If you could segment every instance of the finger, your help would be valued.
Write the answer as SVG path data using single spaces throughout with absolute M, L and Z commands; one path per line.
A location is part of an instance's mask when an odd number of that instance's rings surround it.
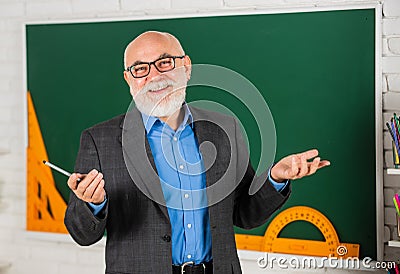
M 320 162 L 320 157 L 316 157 L 312 162 L 310 165 L 308 174 L 305 175 L 310 175 L 315 173 L 317 170 L 319 166 Z
M 298 174 L 299 170 L 298 164 L 296 160 L 296 156 L 292 156 L 291 159 L 291 169 L 286 173 L 288 173 L 286 177 L 289 179 L 294 179 L 297 174 Z
M 102 179 L 103 181 L 103 175 L 102 173 L 98 173 L 98 175 L 97 175 L 86 189 L 83 194 L 83 197 L 86 201 L 90 202 L 95 191 L 101 181 Z
M 80 183 L 87 175 L 88 174 L 84 174 L 76 173 L 77 177 L 77 183 Z
M 318 168 L 318 169 L 323 167 L 330 166 L 331 165 L 330 161 L 326 160 L 324 160 L 320 162 Z
M 300 158 L 304 156 L 307 159 L 305 160 L 311 159 L 317 157 L 319 153 L 317 149 L 312 149 L 298 154 L 296 155 L 300 157 Z
M 305 176 L 309 171 L 308 164 L 307 160 L 305 155 L 304 154 L 301 158 L 300 166 L 300 170 L 298 174 L 297 175 L 298 178 Z
M 98 185 L 95 191 L 92 196 L 92 203 L 99 204 L 103 202 L 105 198 L 105 192 L 104 188 L 105 182 L 103 178 Z
M 90 184 L 85 190 L 83 194 L 83 199 L 86 201 L 90 201 L 92 197 L 93 194 L 98 186 L 100 182 L 103 178 L 103 174 L 102 173 L 98 173 L 98 174 L 93 180 Z
M 77 181 L 79 177 L 80 173 L 79 175 L 75 173 L 73 173 L 68 179 L 67 183 L 70 189 L 72 190 L 76 190 L 78 184 Z
M 78 185 L 76 192 L 82 197 L 86 189 L 96 177 L 98 175 L 98 171 L 95 169 L 93 169 Z

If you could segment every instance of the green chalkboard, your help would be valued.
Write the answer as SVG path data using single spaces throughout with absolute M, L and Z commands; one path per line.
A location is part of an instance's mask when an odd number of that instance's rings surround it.
M 334 225 L 342 242 L 361 244 L 361 257 L 368 256 L 376 259 L 375 156 L 375 9 L 358 10 L 228 16 L 131 21 L 57 24 L 34 24 L 26 26 L 28 88 L 31 92 L 50 161 L 58 164 L 69 170 L 73 169 L 81 131 L 89 126 L 125 112 L 131 101 L 128 87 L 123 79 L 123 50 L 132 38 L 147 30 L 158 30 L 170 32 L 179 38 L 186 52 L 195 64 L 215 64 L 234 70 L 247 78 L 259 89 L 269 106 L 275 122 L 277 141 L 276 159 L 315 147 L 319 149 L 322 157 L 331 160 L 332 165 L 313 176 L 293 182 L 293 193 L 284 208 L 299 205 L 311 206 L 326 215 Z M 242 121 L 249 136 L 252 163 L 259 163 L 261 141 L 255 120 L 241 102 L 223 91 L 209 87 L 189 87 L 187 101 L 203 99 L 217 102 L 231 109 Z M 320 232 L 304 222 L 289 225 L 280 236 L 322 240 Z M 54 173 L 57 186 L 65 200 L 69 196 L 65 176 Z M 264 234 L 266 225 L 250 231 L 235 229 L 239 233 Z

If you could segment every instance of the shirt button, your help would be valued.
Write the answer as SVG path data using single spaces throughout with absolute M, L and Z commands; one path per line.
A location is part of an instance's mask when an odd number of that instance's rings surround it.
M 190 229 L 192 226 L 193 225 L 189 223 L 188 225 L 187 223 L 187 227 Z
M 177 138 L 177 137 L 174 136 L 173 139 L 175 141 L 179 140 Z
M 189 259 L 192 257 L 191 254 L 188 254 L 187 257 Z
M 185 168 L 184 167 L 183 165 L 179 165 L 179 167 L 181 170 Z
M 189 198 L 189 194 L 185 193 L 187 194 L 184 194 L 184 198 L 187 198 L 185 199 Z

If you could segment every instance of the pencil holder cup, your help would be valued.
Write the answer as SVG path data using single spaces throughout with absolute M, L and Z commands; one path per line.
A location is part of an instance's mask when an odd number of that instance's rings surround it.
M 400 239 L 400 217 L 397 213 L 396 215 L 397 221 L 397 235 Z

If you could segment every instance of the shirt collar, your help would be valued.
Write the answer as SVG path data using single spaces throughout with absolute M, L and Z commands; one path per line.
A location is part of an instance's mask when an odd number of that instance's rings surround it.
M 147 115 L 143 113 L 141 113 L 142 119 L 147 133 L 149 133 L 153 127 L 156 122 L 159 121 L 163 123 L 158 117 L 152 116 Z M 184 127 L 184 126 L 188 124 L 192 127 L 193 127 L 193 117 L 187 104 L 185 102 L 182 106 L 184 110 L 185 116 L 184 114 L 184 118 L 177 131 Z

